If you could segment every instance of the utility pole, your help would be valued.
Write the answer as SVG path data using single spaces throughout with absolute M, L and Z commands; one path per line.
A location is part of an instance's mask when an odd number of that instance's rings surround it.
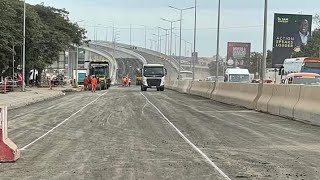
M 173 27 L 173 23 L 176 22 L 181 21 L 179 20 L 174 20 L 174 21 L 162 18 L 161 19 L 165 21 L 170 22 L 170 43 L 169 47 L 170 61 L 171 64 L 172 60 L 172 41 Z
M 25 77 L 26 73 L 25 70 L 26 70 L 25 66 L 26 62 L 25 64 L 26 58 L 26 0 L 24 0 L 24 8 L 23 25 L 23 50 L 22 71 L 22 83 L 21 90 L 24 91 L 25 91 Z
M 267 50 L 267 26 L 268 18 L 267 20 L 268 6 L 268 0 L 265 0 L 264 15 L 264 25 L 263 42 L 263 58 L 261 66 L 262 69 L 261 70 L 262 75 L 261 73 L 261 77 L 263 81 L 265 79 L 266 71 L 266 66 Z
M 217 50 L 216 55 L 216 82 L 218 82 L 219 70 L 219 55 L 220 57 L 219 53 L 220 37 L 220 22 L 221 6 L 221 0 L 219 0 L 218 5 L 218 17 L 217 32 L 217 48 L 216 52 Z
M 177 35 L 175 33 L 175 56 L 177 56 Z
M 145 26 L 145 49 L 147 49 L 147 26 Z
M 106 27 L 106 43 L 108 40 L 108 27 Z
M 180 11 L 180 33 L 179 48 L 179 68 L 178 77 L 180 78 L 178 78 L 180 81 L 181 72 L 180 74 L 181 68 L 181 52 L 182 36 L 182 17 L 183 11 L 195 8 L 196 7 L 190 7 L 182 9 L 171 6 L 169 6 L 170 8 Z
M 158 26 L 158 52 L 162 53 L 161 52 L 161 46 L 160 33 L 160 29 Z
M 195 80 L 195 63 L 197 60 L 197 56 L 198 58 L 196 51 L 196 38 L 197 22 L 197 0 L 195 0 L 195 13 L 194 28 L 194 40 L 192 57 L 192 61 L 193 69 L 192 67 L 193 76 L 193 80 Z
M 130 23 L 130 46 L 132 46 L 132 25 Z
M 75 79 L 76 87 L 78 84 L 78 70 L 79 56 L 79 47 L 77 44 L 76 53 L 77 53 L 76 56 L 76 64 L 75 62 L 76 66 L 76 74 Z
M 13 80 L 13 85 L 15 85 L 14 76 L 15 78 L 15 43 L 13 39 L 13 48 L 12 46 L 13 50 L 12 61 L 13 59 L 12 64 L 13 71 L 12 74 L 13 72 L 12 76 Z

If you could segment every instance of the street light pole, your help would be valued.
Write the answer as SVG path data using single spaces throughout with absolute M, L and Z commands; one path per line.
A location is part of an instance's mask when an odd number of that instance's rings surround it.
M 195 80 L 195 62 L 197 61 L 196 50 L 196 37 L 197 21 L 197 0 L 195 0 L 195 14 L 194 29 L 194 42 L 193 47 L 194 45 L 193 50 L 193 61 L 192 65 L 193 65 L 192 69 L 193 73 L 193 80 Z
M 147 49 L 147 26 L 145 26 L 145 49 Z
M 171 29 L 167 29 L 159 27 L 161 29 L 165 31 L 166 32 L 165 37 L 166 35 L 165 46 L 165 55 L 167 55 L 167 50 L 170 49 L 166 47 L 168 47 L 168 31 Z
M 175 33 L 175 56 L 177 56 L 177 35 Z
M 221 0 L 219 0 L 218 5 L 218 16 L 217 31 L 217 43 L 216 58 L 216 82 L 218 82 L 219 68 L 219 53 L 220 37 L 220 22 L 221 6 Z
M 132 25 L 130 23 L 130 46 L 132 46 Z
M 170 23 L 170 47 L 168 48 L 170 48 L 169 52 L 170 56 L 170 63 L 172 63 L 172 41 L 173 27 L 173 23 L 176 22 L 181 21 L 179 20 L 173 20 L 175 21 L 164 19 L 165 18 L 161 18 L 161 19 Z
M 75 78 L 76 86 L 78 85 L 78 70 L 79 56 L 79 47 L 77 44 L 76 53 L 77 53 L 76 56 L 76 64 L 75 62 L 76 66 L 76 74 Z
M 173 26 L 173 22 L 170 22 L 171 26 L 170 27 L 171 31 L 170 29 L 170 65 L 172 62 L 172 34 L 173 28 L 172 30 Z
M 179 70 L 178 75 L 180 81 L 181 71 L 181 50 L 182 36 L 182 12 L 184 11 L 180 10 L 180 30 L 179 35 L 180 33 L 179 48 Z
M 23 26 L 23 57 L 22 68 L 23 66 L 22 71 L 22 85 L 21 90 L 24 91 L 25 91 L 25 77 L 26 73 L 25 70 L 26 70 L 25 66 L 26 62 L 25 64 L 26 58 L 26 0 L 24 0 L 24 9 Z
M 106 27 L 106 43 L 108 40 L 108 27 Z
M 181 52 L 182 36 L 182 15 L 183 11 L 195 8 L 196 7 L 192 7 L 181 9 L 171 6 L 169 6 L 170 8 L 180 11 L 180 33 L 179 48 L 179 67 L 178 78 L 180 81 L 181 72 L 180 74 L 181 68 Z
M 13 48 L 12 46 L 13 50 L 13 53 L 12 58 L 13 62 L 12 63 L 13 69 L 12 80 L 14 86 L 15 84 L 14 78 L 15 70 L 15 52 L 16 54 L 15 49 L 15 43 L 13 40 Z
M 261 75 L 263 81 L 265 79 L 266 71 L 266 66 L 267 50 L 267 24 L 268 18 L 267 20 L 268 6 L 268 0 L 265 0 L 264 15 L 264 25 L 263 42 L 263 54 L 262 67 L 261 65 L 262 69 L 261 72 L 262 74 Z

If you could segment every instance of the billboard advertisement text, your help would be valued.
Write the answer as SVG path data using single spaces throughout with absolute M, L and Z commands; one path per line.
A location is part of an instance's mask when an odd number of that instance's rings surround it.
M 227 67 L 239 67 L 241 68 L 245 66 L 249 61 L 251 49 L 251 43 L 233 42 L 228 42 L 227 53 L 227 64 L 226 62 Z
M 273 45 L 273 51 L 272 64 L 274 68 L 276 64 L 282 64 L 286 58 L 290 58 L 292 53 L 300 51 L 300 46 L 307 43 L 311 36 L 312 16 L 313 15 L 279 14 L 276 13 L 274 16 L 274 22 Z

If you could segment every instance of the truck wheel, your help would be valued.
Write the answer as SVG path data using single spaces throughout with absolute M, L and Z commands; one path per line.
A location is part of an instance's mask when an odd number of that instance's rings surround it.
M 164 91 L 164 87 L 160 87 L 160 91 Z

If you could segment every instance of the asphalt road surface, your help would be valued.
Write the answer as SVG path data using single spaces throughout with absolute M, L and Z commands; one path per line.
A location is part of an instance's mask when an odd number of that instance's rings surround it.
M 141 93 L 138 87 L 113 87 L 107 91 L 98 92 L 94 94 L 90 92 L 72 93 L 60 98 L 9 111 L 9 136 L 22 150 L 22 158 L 15 163 L 0 164 L 0 179 L 91 179 L 260 179 L 264 180 L 285 179 L 298 179 L 311 180 L 320 179 L 320 127 L 313 126 L 290 120 L 219 103 L 199 97 L 179 93 L 167 90 L 161 92 L 151 89 L 146 92 Z

